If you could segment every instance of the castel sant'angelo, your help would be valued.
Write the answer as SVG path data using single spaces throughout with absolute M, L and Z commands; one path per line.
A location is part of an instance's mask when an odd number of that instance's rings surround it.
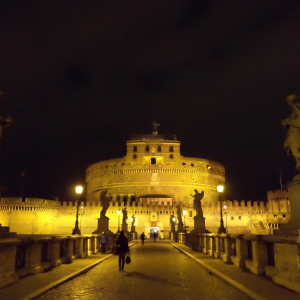
M 152 134 L 139 135 L 133 136 L 127 142 L 127 151 L 124 157 L 97 162 L 87 167 L 86 172 L 86 180 L 85 201 L 80 202 L 78 215 L 79 225 L 82 234 L 90 234 L 96 230 L 102 208 L 100 197 L 101 192 L 106 191 L 109 204 L 106 214 L 108 221 L 108 229 L 112 232 L 117 232 L 121 225 L 127 222 L 129 232 L 133 221 L 137 235 L 143 232 L 149 236 L 154 232 L 158 233 L 161 238 L 168 236 L 170 231 L 170 218 L 182 219 L 188 232 L 193 229 L 196 213 L 193 202 L 195 190 L 204 193 L 202 204 L 206 227 L 209 231 L 216 232 L 220 221 L 220 195 L 217 191 L 217 185 L 225 183 L 225 167 L 218 162 L 203 158 L 183 157 L 180 153 L 180 142 L 175 136 L 169 137 L 158 134 L 157 129 L 158 124 L 154 123 Z M 53 234 L 70 235 L 74 226 L 77 206 L 75 201 L 63 202 L 44 199 L 27 198 L 25 202 L 18 198 L 2 198 L 0 204 L 0 218 L 3 226 L 9 226 L 11 231 L 23 234 Z M 285 191 L 281 191 L 281 195 L 274 197 L 270 194 L 268 203 L 256 201 L 224 201 L 223 212 L 226 219 L 225 225 L 230 233 L 243 233 L 259 229 L 263 230 L 268 229 L 269 225 L 288 219 L 289 208 Z M 183 216 L 178 216 L 177 206 L 180 206 Z M 126 216 L 122 213 L 126 210 Z

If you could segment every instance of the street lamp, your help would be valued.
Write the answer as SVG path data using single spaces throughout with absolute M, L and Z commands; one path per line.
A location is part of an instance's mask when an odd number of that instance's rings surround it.
M 185 210 L 183 210 L 184 220 L 184 232 L 186 232 L 186 217 L 187 211 Z
M 78 225 L 78 217 L 79 203 L 79 199 L 77 199 L 76 202 L 77 206 L 76 204 L 76 215 L 75 228 L 73 230 L 72 235 L 81 235 L 81 232 Z M 76 194 L 81 195 L 83 190 L 83 187 L 81 186 L 76 186 L 75 190 Z
M 118 213 L 118 231 L 117 231 L 119 234 L 120 230 L 120 216 L 121 212 L 119 208 Z
M 83 211 L 84 206 L 83 208 L 83 206 L 79 207 L 81 208 L 81 211 L 79 215 L 80 215 L 80 229 L 81 231 L 82 217 L 85 213 L 85 211 Z
M 225 204 L 223 208 L 224 208 L 224 213 L 226 216 L 226 230 L 228 234 L 227 218 L 228 212 L 227 207 Z
M 171 232 L 175 232 L 176 219 L 177 218 L 173 216 L 171 222 Z
M 219 194 L 220 192 L 220 227 L 218 228 L 218 232 L 219 234 L 224 233 L 226 233 L 226 228 L 224 226 L 223 215 L 222 202 L 223 198 L 222 200 L 222 194 L 224 190 L 224 186 L 220 184 L 217 186 L 217 190 Z

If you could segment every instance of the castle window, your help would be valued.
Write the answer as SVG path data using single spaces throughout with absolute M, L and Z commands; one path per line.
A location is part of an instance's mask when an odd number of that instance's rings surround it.
M 161 146 L 158 146 L 158 147 L 157 151 L 160 152 L 161 152 Z
M 234 217 L 231 217 L 231 220 L 234 220 Z
M 174 151 L 173 146 L 170 146 L 169 151 L 172 152 Z
M 194 164 L 192 162 L 191 166 L 194 167 Z
M 156 164 L 156 158 L 151 158 L 151 164 Z
M 149 146 L 146 146 L 145 151 L 148 152 L 149 152 L 150 148 L 149 150 Z
M 184 163 L 183 161 L 182 165 L 186 165 L 185 161 Z
M 239 216 L 239 220 L 243 219 L 241 218 L 243 217 Z
M 137 146 L 133 146 L 133 152 L 137 152 Z
M 133 158 L 136 159 L 137 157 L 136 153 L 135 155 L 134 153 Z
M 172 153 L 171 155 L 170 153 L 170 159 L 173 159 L 174 158 Z

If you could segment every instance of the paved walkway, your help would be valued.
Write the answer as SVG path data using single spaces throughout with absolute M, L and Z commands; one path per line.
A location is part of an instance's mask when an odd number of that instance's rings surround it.
M 255 275 L 236 267 L 233 265 L 228 265 L 224 263 L 219 259 L 215 259 L 209 256 L 193 250 L 181 244 L 168 241 L 173 246 L 196 261 L 210 273 L 220 278 L 229 284 L 241 291 L 252 299 L 270 299 L 274 300 L 279 299 L 300 299 L 300 294 L 294 292 L 274 284 L 270 279 L 260 276 Z M 85 273 L 96 266 L 103 261 L 111 257 L 111 254 L 95 254 L 83 259 L 77 259 L 71 264 L 64 264 L 48 272 L 26 277 L 11 285 L 0 290 L 0 300 L 23 300 L 35 299 L 52 289 L 76 277 Z

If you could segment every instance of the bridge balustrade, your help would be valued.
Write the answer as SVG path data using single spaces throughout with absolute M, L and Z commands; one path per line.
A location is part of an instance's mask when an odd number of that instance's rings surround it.
M 248 270 L 257 275 L 265 275 L 271 278 L 274 282 L 300 293 L 300 270 L 299 266 L 300 256 L 300 229 L 298 236 L 262 235 L 233 235 L 229 234 L 187 233 L 180 233 L 178 240 L 181 244 L 183 240 L 189 248 L 201 252 L 217 259 L 221 259 L 224 263 L 233 264 L 237 267 Z
M 17 236 L 13 238 L 4 238 L 0 239 L 0 288 L 8 285 L 23 277 L 34 274 L 50 270 L 64 263 L 71 263 L 76 259 L 83 258 L 99 252 L 101 247 L 99 235 L 74 236 L 38 236 L 32 235 Z M 108 235 L 108 249 L 111 249 L 117 235 Z

